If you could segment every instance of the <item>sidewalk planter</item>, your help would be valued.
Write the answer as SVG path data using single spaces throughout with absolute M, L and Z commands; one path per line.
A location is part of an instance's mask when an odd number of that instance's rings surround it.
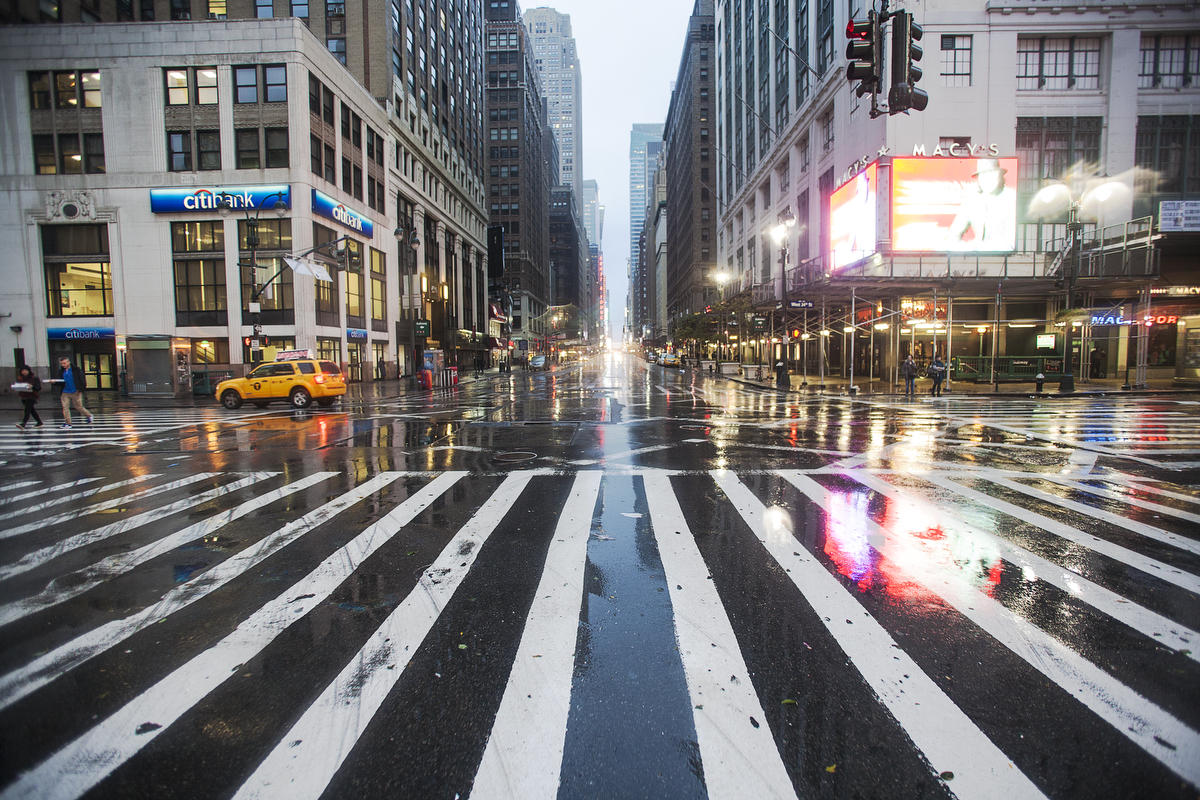
M 742 365 L 738 362 L 725 362 L 720 364 L 720 374 L 724 376 L 733 376 L 740 375 Z

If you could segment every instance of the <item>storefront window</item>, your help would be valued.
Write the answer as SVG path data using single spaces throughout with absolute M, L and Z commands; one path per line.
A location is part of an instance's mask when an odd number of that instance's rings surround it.
M 363 315 L 363 277 L 360 273 L 347 271 L 345 275 L 346 281 L 346 309 L 347 317 L 351 319 L 359 319 L 357 325 L 360 326 Z M 357 326 L 353 323 L 348 321 L 350 325 Z
M 370 252 L 370 291 L 372 330 L 386 331 L 386 261 L 385 254 L 371 247 Z
M 215 338 L 213 339 L 192 340 L 191 363 L 200 365 L 229 364 L 229 341 L 225 338 Z
M 332 281 L 314 280 L 316 321 L 318 325 L 334 326 L 341 327 L 341 322 L 337 303 L 339 270 L 329 268 Z M 314 245 L 318 246 L 335 240 L 337 236 L 334 231 L 321 225 L 314 223 L 313 228 Z
M 328 360 L 340 364 L 341 362 L 341 340 L 335 338 L 317 337 L 317 358 L 323 360 Z
M 44 260 L 44 272 L 47 290 L 47 315 L 53 317 L 76 316 L 111 316 L 113 312 L 112 281 L 108 256 L 107 226 L 103 225 L 48 225 L 41 228 Z
M 1148 331 L 1149 335 L 1148 356 L 1147 363 L 1148 367 L 1170 367 L 1176 365 L 1177 326 L 1173 324 L 1152 325 Z

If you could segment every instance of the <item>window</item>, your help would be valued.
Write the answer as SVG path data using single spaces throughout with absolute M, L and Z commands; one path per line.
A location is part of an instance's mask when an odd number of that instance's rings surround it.
M 167 69 L 165 73 L 167 105 L 186 105 L 190 104 L 189 73 L 188 69 Z
M 50 175 L 57 174 L 57 161 L 53 135 L 43 134 L 34 134 L 33 139 L 33 145 L 35 161 L 35 173 L 41 175 Z
M 197 88 L 196 99 L 197 105 L 214 105 L 218 103 L 217 86 L 217 70 L 212 67 L 196 68 L 196 84 Z
M 355 198 L 361 200 L 363 199 L 363 175 L 362 168 L 356 164 L 352 168 L 353 176 L 352 189 L 352 193 Z
M 170 0 L 170 8 L 171 20 L 191 20 L 190 0 Z
M 1099 88 L 1100 39 L 1077 37 L 1058 38 L 1038 37 L 1023 37 L 1018 40 L 1017 83 L 1018 90 L 1094 90 Z
M 236 168 L 241 169 L 257 169 L 261 167 L 259 140 L 259 131 L 256 127 L 247 129 L 239 129 L 235 131 Z
M 50 88 L 51 84 L 49 72 L 28 72 L 30 104 L 31 110 L 45 110 L 50 108 Z
M 84 316 L 112 316 L 113 303 L 107 231 L 107 225 L 42 225 L 41 232 L 45 282 L 47 289 L 47 315 L 51 317 Z
M 362 325 L 364 296 L 363 277 L 361 272 L 347 270 L 344 274 L 346 289 L 346 307 L 347 323 L 356 327 Z M 358 321 L 356 323 L 351 321 L 352 318 Z
M 307 25 L 309 14 L 309 3 L 305 0 L 294 0 L 291 4 L 291 15 L 303 19 Z
M 226 325 L 226 308 L 227 304 L 224 251 L 224 226 L 222 221 L 171 222 L 172 247 L 175 285 L 176 325 Z
M 221 169 L 219 130 L 196 130 L 197 154 L 197 170 L 205 171 L 210 170 L 217 170 Z
M 213 105 L 217 103 L 217 72 L 215 67 L 201 67 L 199 68 L 169 68 L 164 71 L 166 91 L 166 101 L 168 106 L 187 105 L 193 101 L 191 87 L 195 87 L 194 101 L 198 105 Z
M 823 146 L 823 151 L 827 152 L 832 149 L 834 142 L 834 117 L 831 109 L 821 118 L 820 125 L 821 135 Z
M 1162 199 L 1182 199 L 1182 195 L 1200 193 L 1200 116 L 1138 116 L 1134 159 L 1137 166 L 1157 173 L 1156 195 L 1171 195 Z M 1150 203 L 1144 214 L 1157 212 L 1157 203 Z
M 345 38 L 329 38 L 327 41 L 327 48 L 341 64 L 345 65 L 347 63 L 346 46 L 346 42 Z
M 371 248 L 370 255 L 371 308 L 372 330 L 386 330 L 386 255 L 381 251 Z M 381 327 L 378 323 L 383 323 Z
M 73 72 L 55 72 L 55 104 L 58 109 L 78 107 L 78 74 Z
M 59 174 L 81 174 L 83 170 L 83 158 L 80 143 L 80 136 L 76 133 L 69 133 L 65 134 L 58 134 L 57 138 L 59 151 Z
M 225 338 L 214 338 L 208 339 L 192 340 L 191 361 L 196 364 L 210 365 L 215 364 L 229 364 L 229 340 Z
M 191 131 L 167 131 L 167 140 L 168 171 L 192 171 Z
M 286 69 L 285 65 L 265 65 L 263 69 L 265 102 L 287 102 L 287 92 Z
M 323 85 L 316 77 L 310 74 L 309 77 L 309 103 L 310 113 L 320 119 L 321 113 L 321 98 Z
M 208 19 L 225 19 L 227 14 L 227 0 L 208 0 Z
M 331 184 L 336 184 L 336 160 L 334 148 L 327 144 L 323 144 L 324 154 L 324 179 Z
M 233 68 L 235 103 L 258 103 L 258 69 L 254 66 L 242 66 Z
M 263 19 L 268 19 L 273 17 L 273 5 L 272 0 L 255 0 L 256 18 Z
M 322 85 L 322 118 L 325 123 L 332 126 L 334 123 L 334 96 L 332 91 Z
M 289 144 L 287 128 L 265 128 L 266 154 L 266 168 L 287 168 L 289 164 Z
M 316 321 L 317 325 L 341 326 L 340 314 L 337 301 L 337 292 L 339 275 L 343 274 L 337 270 L 330 270 L 332 281 L 314 280 Z M 319 246 L 333 241 L 339 237 L 333 230 L 313 222 L 313 244 Z M 318 338 L 318 348 L 322 339 Z M 320 355 L 322 359 L 330 356 Z
M 955 88 L 971 86 L 972 58 L 972 35 L 941 35 L 941 49 L 942 53 L 941 66 L 942 86 Z
M 292 246 L 291 220 L 286 218 L 261 218 L 256 221 L 238 220 L 238 241 L 243 320 L 249 313 L 249 304 L 256 288 L 264 285 L 278 270 L 281 265 L 279 258 L 291 252 Z M 260 310 L 259 321 L 264 324 L 294 324 L 294 286 L 292 271 L 286 268 L 259 295 Z M 257 270 L 252 265 L 251 248 L 253 242 L 253 260 L 257 265 Z
M 352 192 L 352 176 L 351 163 L 349 159 L 343 156 L 342 161 L 342 190 L 348 194 Z
M 1139 78 L 1139 88 L 1155 88 L 1174 89 L 1192 87 L 1200 70 L 1200 32 L 1179 35 L 1143 34 L 1141 40 L 1141 52 Z
M 84 133 L 83 137 L 84 145 L 84 172 L 89 174 L 106 173 L 106 168 L 102 133 Z

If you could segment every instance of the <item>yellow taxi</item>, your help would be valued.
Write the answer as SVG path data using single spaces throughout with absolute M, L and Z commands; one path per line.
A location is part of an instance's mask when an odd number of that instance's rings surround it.
M 229 379 L 221 382 L 216 387 L 215 396 L 226 409 L 238 409 L 245 401 L 261 408 L 273 401 L 287 401 L 294 409 L 308 408 L 314 401 L 323 408 L 332 405 L 336 399 L 346 393 L 345 380 L 338 365 L 330 361 L 315 359 L 310 350 L 280 352 L 274 361 L 261 364 L 245 377 Z

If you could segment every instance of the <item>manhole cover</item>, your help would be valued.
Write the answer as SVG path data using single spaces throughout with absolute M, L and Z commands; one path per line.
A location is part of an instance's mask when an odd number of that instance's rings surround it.
M 495 456 L 493 460 L 505 463 L 514 463 L 527 461 L 537 458 L 536 453 L 524 451 L 516 451 L 512 452 L 501 453 Z

